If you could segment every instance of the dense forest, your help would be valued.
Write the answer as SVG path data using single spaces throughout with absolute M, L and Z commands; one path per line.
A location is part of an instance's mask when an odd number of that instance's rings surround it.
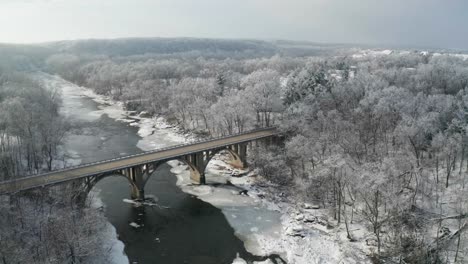
M 51 171 L 53 163 L 58 155 L 58 148 L 67 130 L 67 124 L 59 114 L 58 110 L 61 100 L 59 91 L 46 89 L 23 74 L 18 73 L 12 74 L 8 74 L 0 72 L 0 140 L 0 160 L 1 180 L 7 180 L 12 178 L 16 175 L 25 175 L 40 172 L 44 165 Z
M 26 55 L 21 55 L 24 48 L 14 50 L 8 62 L 18 65 L 7 69 L 49 72 L 125 103 L 128 109 L 147 112 L 164 118 L 203 137 L 234 134 L 258 127 L 278 126 L 286 137 L 283 145 L 252 149 L 250 164 L 264 180 L 286 195 L 292 206 L 313 203 L 327 209 L 334 224 L 345 227 L 349 241 L 364 239 L 353 232 L 355 225 L 364 225 L 373 235 L 370 247 L 375 248 L 371 257 L 376 263 L 462 263 L 467 261 L 468 236 L 464 232 L 467 228 L 468 208 L 466 183 L 468 170 L 468 61 L 456 55 L 413 51 L 362 54 L 348 47 L 328 47 L 291 48 L 289 43 L 246 41 L 217 41 L 182 39 L 139 39 L 133 40 L 64 42 L 44 44 L 40 47 L 31 47 Z M 20 75 L 0 72 L 0 131 L 2 180 L 23 173 L 51 169 L 53 160 L 60 158 L 56 150 L 68 126 L 56 114 L 60 101 L 57 92 L 48 90 Z M 56 262 L 63 263 L 60 254 Z M 39 252 L 37 258 L 47 254 Z

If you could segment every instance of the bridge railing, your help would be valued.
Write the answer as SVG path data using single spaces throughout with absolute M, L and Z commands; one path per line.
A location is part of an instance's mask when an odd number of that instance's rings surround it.
M 275 126 L 267 127 L 259 128 L 247 131 L 241 133 L 224 136 L 213 137 L 209 139 L 200 139 L 193 142 L 186 143 L 174 145 L 143 152 L 130 155 L 123 156 L 116 158 L 103 160 L 76 165 L 50 171 L 43 173 L 33 174 L 29 174 L 23 177 L 18 178 L 0 182 L 5 184 L 7 183 L 11 183 L 22 180 L 35 177 L 43 176 L 57 172 L 68 171 L 68 170 L 82 168 L 90 166 L 95 165 L 122 160 L 134 157 L 142 156 L 158 152 L 170 150 L 175 149 L 182 147 L 189 146 L 211 142 L 221 139 L 226 139 L 244 135 L 257 132 L 270 130 L 277 129 L 276 125 Z

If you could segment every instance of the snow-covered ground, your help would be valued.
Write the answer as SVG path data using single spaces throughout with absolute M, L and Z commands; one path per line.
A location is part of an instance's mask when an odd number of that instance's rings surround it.
M 383 56 L 392 54 L 395 51 L 389 50 L 375 50 L 368 49 L 364 50 L 359 50 L 359 52 L 355 54 L 352 55 L 352 57 L 356 59 L 356 58 L 371 57 Z
M 187 166 L 177 161 L 168 162 L 172 167 L 171 171 L 177 175 L 178 179 L 177 183 L 183 191 L 194 195 L 220 208 L 239 238 L 243 240 L 248 251 L 257 255 L 279 254 L 289 263 L 365 263 L 365 257 L 360 245 L 348 245 L 345 238 L 339 236 L 343 232 L 329 231 L 320 220 L 306 223 L 304 219 L 315 219 L 321 217 L 318 210 L 302 210 L 302 207 L 267 198 L 274 196 L 264 195 L 269 190 L 256 186 L 257 177 L 242 170 L 233 169 L 228 163 L 227 155 L 219 155 L 210 162 L 206 172 L 207 182 L 220 184 L 200 186 L 191 183 Z M 62 84 L 64 96 L 87 96 L 99 104 L 99 110 L 92 113 L 80 113 L 79 106 L 69 105 L 68 115 L 85 115 L 80 117 L 91 121 L 105 114 L 114 119 L 139 128 L 138 133 L 142 138 L 136 146 L 145 151 L 152 150 L 172 145 L 187 143 L 195 139 L 190 134 L 181 134 L 179 129 L 168 124 L 162 117 L 156 118 L 149 118 L 137 113 L 125 111 L 122 103 L 114 101 L 109 97 L 98 95 L 91 90 L 71 83 Z M 103 246 L 107 250 L 111 250 L 112 259 L 117 263 L 128 263 L 128 259 L 123 252 L 123 244 L 118 239 L 114 228 L 110 224 L 105 233 L 108 238 L 109 244 Z M 94 205 L 99 207 L 98 195 L 95 195 Z M 233 263 L 245 263 L 242 259 L 236 258 Z M 57 82 L 66 82 L 59 77 L 52 77 Z M 248 190 L 247 195 L 240 195 L 240 190 Z M 244 173 L 248 175 L 241 177 L 232 176 Z M 305 216 L 303 219 L 297 214 Z
M 457 57 L 463 60 L 467 60 L 468 58 L 468 54 L 464 54 L 450 53 L 433 53 L 433 55 L 434 57 L 439 56 L 445 55 Z
M 356 59 L 367 57 L 372 57 L 387 56 L 393 54 L 406 55 L 411 53 L 410 51 L 404 50 L 393 50 L 385 49 L 387 50 L 369 49 L 364 49 L 356 51 L 352 56 L 355 60 Z M 419 53 L 422 55 L 427 55 L 431 54 L 435 57 L 444 55 L 457 57 L 463 60 L 468 60 L 468 54 L 458 53 L 444 53 L 436 52 L 432 53 L 428 51 L 420 51 Z
M 124 244 L 119 239 L 115 228 L 110 222 L 106 222 L 105 228 L 102 232 L 104 244 L 102 245 L 103 251 L 108 254 L 104 254 L 102 261 L 117 264 L 128 264 L 129 262 L 128 258 L 124 252 Z M 89 195 L 91 203 L 91 207 L 98 209 L 105 207 L 103 203 L 99 196 L 99 189 L 93 188 Z

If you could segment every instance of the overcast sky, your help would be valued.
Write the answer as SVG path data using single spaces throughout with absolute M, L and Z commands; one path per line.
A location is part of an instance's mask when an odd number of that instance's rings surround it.
M 146 37 L 173 37 L 182 36 L 191 37 L 277 39 L 306 40 L 321 42 L 378 44 L 468 49 L 468 0 L 462 0 L 0 0 L 0 42 L 40 42 L 56 40 L 93 38 Z

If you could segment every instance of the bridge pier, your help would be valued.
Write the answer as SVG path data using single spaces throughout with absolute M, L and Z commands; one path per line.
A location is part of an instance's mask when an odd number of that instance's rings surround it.
M 183 159 L 188 166 L 190 171 L 190 179 L 195 182 L 200 184 L 204 184 L 206 183 L 204 170 L 203 164 L 204 166 L 204 152 L 200 152 L 200 153 L 191 154 L 184 157 Z
M 224 150 L 228 152 L 231 158 L 229 162 L 231 165 L 237 168 L 245 168 L 247 165 L 247 152 L 248 142 L 230 145 L 225 147 L 216 149 L 203 151 L 188 155 L 185 156 L 181 159 L 188 165 L 190 172 L 190 176 L 191 180 L 199 184 L 206 184 L 205 170 L 210 160 L 218 153 Z
M 240 160 L 242 161 L 243 168 L 247 167 L 248 166 L 247 159 L 247 153 L 248 143 L 244 143 L 239 145 L 239 152 L 238 152 Z
M 137 188 L 136 186 L 132 186 L 131 195 L 131 199 L 134 200 L 144 200 L 144 189 Z
M 242 143 L 240 144 L 236 144 L 229 147 L 230 151 L 229 152 L 231 156 L 231 160 L 229 162 L 231 165 L 237 168 L 243 169 L 247 167 L 247 143 Z
M 144 174 L 142 166 L 137 166 L 132 168 L 131 169 L 131 176 L 130 178 L 133 183 L 132 190 L 131 198 L 137 200 L 143 200 L 144 198 L 144 184 L 145 186 L 144 178 Z
M 144 167 L 145 165 L 140 165 L 121 170 L 120 173 L 121 174 L 126 177 L 129 181 L 131 186 L 131 198 L 134 200 L 143 200 L 144 198 L 144 188 L 145 182 L 144 175 L 145 177 Z

